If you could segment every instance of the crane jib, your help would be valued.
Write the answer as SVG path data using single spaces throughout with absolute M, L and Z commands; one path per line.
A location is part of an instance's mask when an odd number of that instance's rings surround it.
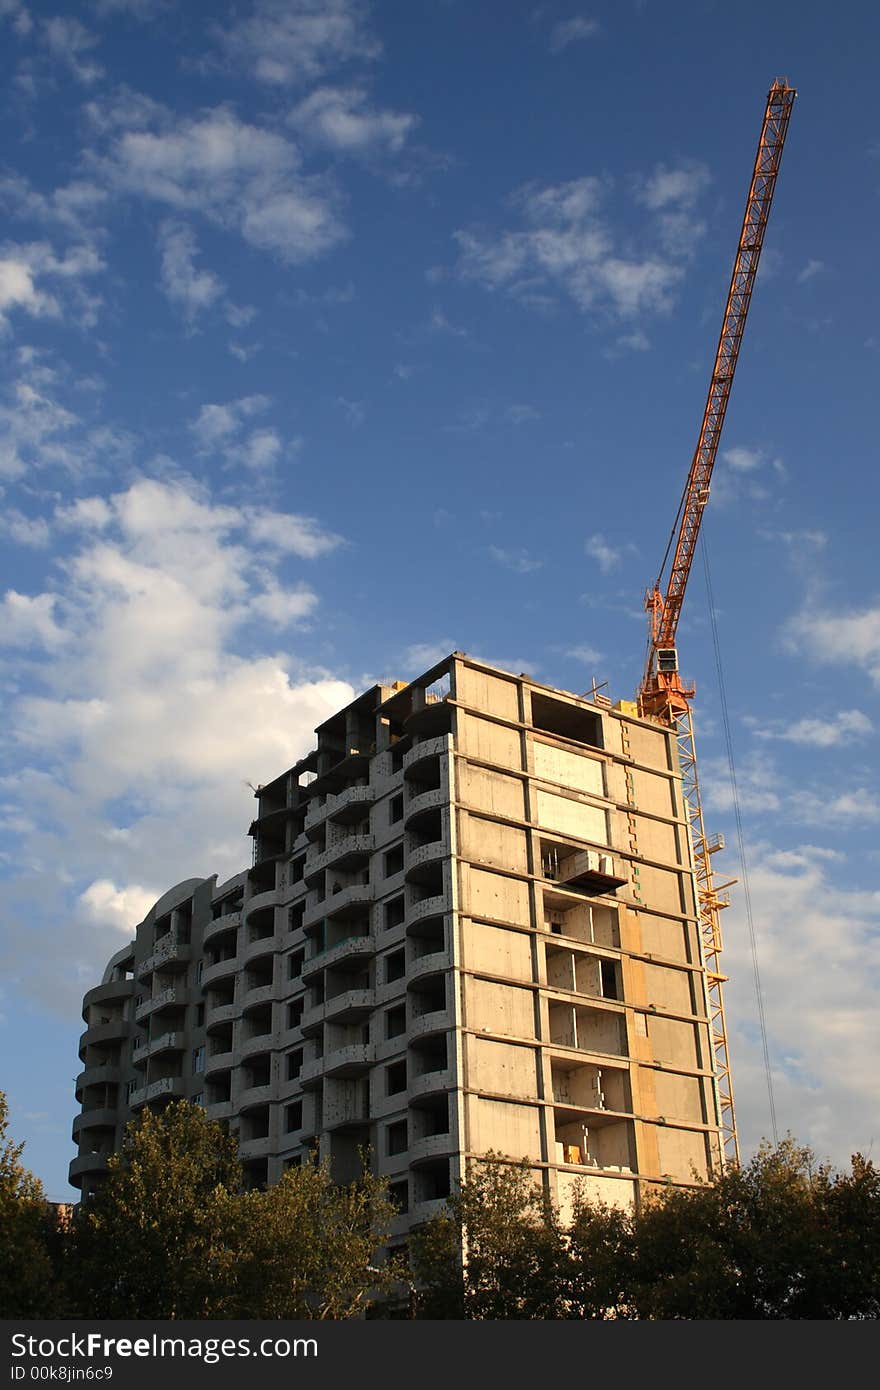
M 641 712 L 671 719 L 688 697 L 678 675 L 674 643 L 684 595 L 697 544 L 755 280 L 790 116 L 796 92 L 783 81 L 775 82 L 769 92 L 703 418 L 699 438 L 679 508 L 679 521 L 665 595 L 662 584 L 662 570 L 646 601 L 651 623 L 648 658 L 639 694 Z

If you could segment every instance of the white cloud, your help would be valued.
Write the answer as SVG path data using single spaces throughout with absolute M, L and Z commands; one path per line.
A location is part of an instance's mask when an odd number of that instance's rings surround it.
M 61 228 L 85 242 L 94 239 L 97 234 L 94 226 L 96 215 L 106 204 L 108 195 L 105 189 L 90 180 L 76 179 L 45 194 L 34 189 L 28 180 L 19 175 L 8 175 L 0 180 L 0 196 L 12 217 Z
M 838 665 L 846 663 L 863 668 L 880 687 L 880 604 L 861 609 L 837 612 L 807 609 L 789 622 L 784 631 L 784 637 L 790 649 L 805 654 L 817 663 Z
M 866 787 L 862 786 L 838 793 L 801 791 L 792 799 L 791 814 L 793 819 L 807 825 L 836 829 L 872 824 L 880 820 L 880 797 Z
M 267 409 L 270 404 L 269 397 L 257 394 L 224 404 L 210 403 L 202 406 L 198 417 L 189 425 L 201 448 L 207 451 L 213 451 L 225 441 L 238 433 L 244 420 Z
M 406 648 L 401 659 L 401 667 L 405 674 L 416 677 L 440 662 L 458 647 L 456 643 L 451 637 L 433 642 L 413 644 Z
M 365 7 L 360 0 L 258 0 L 251 15 L 228 29 L 215 31 L 233 64 L 245 66 L 257 80 L 273 85 L 283 85 L 316 80 L 331 66 L 353 59 L 373 59 L 381 52 L 380 43 L 366 31 Z
M 58 596 L 48 593 L 31 596 L 10 589 L 5 593 L 0 609 L 0 646 L 15 647 L 27 647 L 38 646 L 53 647 L 63 640 L 64 634 L 55 621 L 54 613 Z
M 348 684 L 294 656 L 297 627 L 314 617 L 319 599 L 302 577 L 290 574 L 291 556 L 317 557 L 333 548 L 334 540 L 315 520 L 219 503 L 191 482 L 140 479 L 121 492 L 57 508 L 56 525 L 65 526 L 72 549 L 55 574 L 53 592 L 11 595 L 1 610 L 8 639 L 30 643 L 16 667 L 14 649 L 5 664 L 22 688 L 9 699 L 4 743 L 12 756 L 0 783 L 6 827 L 15 836 L 15 871 L 5 888 L 4 977 L 20 979 L 22 990 L 70 1008 L 103 967 L 119 929 L 129 930 L 159 891 L 184 878 L 218 872 L 224 877 L 248 865 L 246 829 L 253 812 L 247 782 L 267 781 L 295 761 L 311 745 L 313 728 L 355 695 Z M 50 974 L 23 969 L 35 952 L 51 951 L 57 968 Z M 268 629 L 279 637 L 283 655 L 259 645 Z M 83 936 L 82 922 L 94 924 L 94 933 Z
M 55 16 L 43 21 L 41 33 L 45 44 L 54 58 L 68 67 L 75 79 L 85 85 L 90 85 L 103 75 L 103 67 L 86 56 L 98 43 L 98 39 L 92 34 L 75 18 L 68 16 Z
M 873 732 L 873 724 L 865 714 L 858 710 L 842 710 L 826 719 L 804 718 L 794 721 L 786 727 L 780 728 L 755 727 L 756 737 L 766 739 L 777 739 L 816 748 L 830 748 L 849 743 Z
M 290 114 L 288 122 L 306 138 L 337 153 L 361 156 L 383 153 L 397 154 L 401 151 L 407 139 L 418 123 L 416 115 L 388 110 L 373 110 L 369 107 L 366 89 L 355 87 L 321 87 L 310 93 Z
M 268 544 L 284 554 L 294 554 L 302 558 L 313 559 L 330 552 L 342 544 L 342 538 L 326 530 L 312 517 L 249 509 L 245 509 L 244 513 L 252 539 L 259 544 Z
M 797 276 L 798 283 L 805 283 L 812 279 L 825 270 L 825 263 L 819 259 L 810 258 Z
M 89 426 L 59 400 L 53 385 L 53 374 L 33 363 L 7 392 L 7 402 L 0 405 L 0 476 L 17 478 L 37 469 L 59 468 L 78 476 L 116 465 L 128 458 L 131 441 L 123 432 L 103 426 Z
M 581 662 L 586 665 L 595 665 L 603 661 L 604 657 L 602 653 L 593 647 L 586 645 L 581 645 L 567 649 L 564 654 L 568 658 Z
M 190 428 L 199 444 L 200 451 L 207 454 L 220 453 L 231 466 L 242 466 L 257 471 L 268 469 L 284 454 L 298 453 L 303 441 L 298 438 L 292 440 L 285 446 L 279 433 L 274 427 L 261 427 L 246 431 L 245 422 L 254 416 L 265 411 L 271 403 L 268 397 L 258 394 L 222 404 L 212 403 L 202 406 L 196 419 L 190 423 Z
M 467 329 L 453 324 L 442 309 L 436 309 L 432 312 L 429 324 L 429 330 L 434 333 L 446 333 L 455 337 L 468 337 Z
M 555 54 L 561 52 L 572 43 L 587 40 L 596 36 L 601 31 L 598 21 L 581 16 L 575 16 L 567 20 L 558 22 L 553 26 L 549 38 L 549 50 Z
M 492 559 L 504 567 L 520 574 L 526 574 L 540 569 L 543 565 L 543 561 L 530 555 L 526 549 L 522 548 L 515 550 L 504 549 L 493 545 L 488 547 L 488 552 Z
M 750 881 L 780 1134 L 788 1129 L 837 1163 L 847 1163 L 853 1150 L 867 1151 L 876 1134 L 876 1116 L 880 1107 L 880 1080 L 875 1063 L 876 1002 L 880 981 L 875 943 L 880 921 L 880 897 L 874 892 L 854 889 L 824 850 L 804 845 L 789 853 L 764 845 L 750 850 Z M 735 1095 L 742 1144 L 747 1153 L 770 1128 L 742 892 L 733 888 L 733 905 L 723 916 L 726 947 L 721 966 L 731 978 L 725 992 Z
M 6 327 L 6 315 L 10 309 L 19 308 L 33 316 L 57 315 L 60 310 L 56 299 L 36 289 L 33 270 L 24 260 L 7 255 L 0 259 L 0 327 Z
M 611 546 L 601 533 L 595 533 L 587 539 L 584 546 L 586 554 L 595 560 L 603 574 L 611 573 L 622 561 L 622 551 Z
M 27 8 L 17 0 L 0 0 L 0 19 L 8 18 L 15 32 L 21 37 L 28 35 L 31 31 L 33 23 Z
M 336 399 L 336 403 L 352 427 L 357 427 L 363 424 L 365 419 L 364 402 L 351 400 L 339 395 Z
M 667 170 L 640 188 L 638 196 L 643 205 L 650 199 L 650 219 L 645 231 L 646 246 L 641 253 L 631 250 L 632 237 L 615 234 L 605 209 L 611 184 L 591 176 L 545 188 L 531 183 L 518 191 L 511 200 L 521 219 L 522 227 L 494 234 L 468 228 L 454 233 L 460 252 L 458 273 L 461 279 L 482 284 L 486 289 L 505 291 L 524 301 L 546 306 L 559 291 L 569 296 L 582 312 L 598 311 L 623 320 L 668 309 L 683 274 L 682 264 L 702 230 L 691 216 L 697 181 L 691 170 Z M 688 234 L 683 236 L 680 218 L 688 218 Z M 674 229 L 669 219 L 678 218 Z
M 175 119 L 170 112 L 152 106 L 144 110 L 136 103 L 120 111 L 95 109 L 94 121 L 116 132 L 107 157 L 96 161 L 100 173 L 118 189 L 172 207 L 177 213 L 198 212 L 215 222 L 238 231 L 245 240 L 292 263 L 305 262 L 326 252 L 346 234 L 335 210 L 336 194 L 328 180 L 302 175 L 300 154 L 293 144 L 277 133 L 240 120 L 229 108 L 219 107 L 187 119 Z
M 20 545 L 37 549 L 45 548 L 49 543 L 51 531 L 47 520 L 43 517 L 28 517 L 12 506 L 0 515 L 0 533 L 5 532 L 11 540 Z
M 780 542 L 795 551 L 808 546 L 817 549 L 824 549 L 828 544 L 828 534 L 818 529 L 812 530 L 784 531 L 761 529 L 757 534 L 763 539 L 773 542 Z
M 518 426 L 522 424 L 534 421 L 540 418 L 540 412 L 530 405 L 523 403 L 514 403 L 505 408 L 504 417 L 512 424 Z
M 136 927 L 144 918 L 163 890 L 154 891 L 133 883 L 121 888 L 108 879 L 96 879 L 79 895 L 78 904 L 83 914 L 95 924 L 109 926 L 123 933 L 128 937 L 133 936 Z
M 83 281 L 103 269 L 103 262 L 95 247 L 84 243 L 70 248 L 60 258 L 46 241 L 25 244 L 7 243 L 0 249 L 0 334 L 8 327 L 8 312 L 17 308 L 33 317 L 61 317 L 63 304 L 69 304 L 77 320 L 84 326 L 93 326 L 98 301 L 85 292 Z M 51 291 L 45 288 L 43 282 L 48 279 L 51 283 Z
M 680 210 L 692 208 L 711 182 L 711 176 L 707 167 L 697 162 L 688 162 L 672 168 L 659 163 L 650 175 L 640 181 L 637 187 L 637 200 L 652 211 Z
M 760 467 L 764 461 L 764 454 L 759 450 L 736 446 L 722 451 L 722 457 L 732 470 L 739 473 L 751 472 Z
M 171 302 L 180 308 L 188 322 L 193 322 L 199 313 L 210 308 L 225 292 L 225 284 L 212 271 L 196 269 L 195 261 L 198 254 L 196 239 L 192 229 L 184 224 L 168 220 L 159 228 L 159 245 L 161 253 L 161 288 Z

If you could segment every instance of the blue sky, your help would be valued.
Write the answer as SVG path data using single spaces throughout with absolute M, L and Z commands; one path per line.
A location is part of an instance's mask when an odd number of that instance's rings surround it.
M 880 680 L 880 589 L 876 569 L 876 260 L 880 151 L 875 79 L 880 20 L 873 4 L 742 3 L 735 9 L 709 0 L 528 3 L 451 0 L 249 0 L 238 5 L 102 0 L 63 5 L 0 0 L 3 72 L 0 177 L 0 466 L 2 554 L 2 1056 L 14 1131 L 53 1197 L 65 1197 L 81 995 L 157 894 L 184 876 L 233 873 L 247 862 L 251 791 L 305 751 L 314 725 L 372 679 L 412 677 L 453 647 L 577 692 L 597 676 L 615 700 L 634 695 L 644 646 L 643 590 L 654 580 L 697 435 L 767 89 L 781 75 L 799 89 L 706 523 L 746 830 L 779 1124 L 839 1163 L 857 1148 L 879 1156 L 877 687 Z M 745 920 L 737 891 L 725 919 L 729 1028 L 744 1151 L 770 1129 Z M 734 839 L 702 567 L 693 574 L 680 631 L 681 664 L 698 683 L 696 716 L 708 825 Z

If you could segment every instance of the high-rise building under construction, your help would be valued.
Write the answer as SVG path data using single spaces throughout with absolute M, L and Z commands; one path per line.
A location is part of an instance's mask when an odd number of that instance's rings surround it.
M 143 1107 L 186 1096 L 236 1130 L 249 1183 L 271 1182 L 317 1147 L 339 1181 L 354 1177 L 365 1145 L 399 1205 L 396 1237 L 434 1212 L 474 1158 L 491 1151 L 527 1159 L 565 1214 L 576 1181 L 609 1203 L 626 1204 L 657 1183 L 687 1184 L 716 1172 L 723 1157 L 709 990 L 676 732 L 600 695 L 578 697 L 455 653 L 410 684 L 373 687 L 318 728 L 315 750 L 257 792 L 253 866 L 220 886 L 215 879 L 190 879 L 164 894 L 85 999 L 72 1182 L 87 1193 L 95 1188 L 127 1121 Z

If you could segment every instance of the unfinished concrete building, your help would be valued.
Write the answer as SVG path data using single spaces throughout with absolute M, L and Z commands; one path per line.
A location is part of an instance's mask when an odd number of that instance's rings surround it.
M 674 732 L 637 717 L 635 706 L 574 696 L 455 653 L 409 685 L 374 687 L 318 728 L 316 749 L 259 791 L 252 867 L 219 887 L 214 879 L 187 881 L 163 896 L 85 999 L 73 1183 L 93 1191 L 127 1120 L 141 1108 L 184 1095 L 232 1125 L 250 1183 L 271 1182 L 317 1146 L 339 1181 L 358 1172 L 360 1147 L 368 1145 L 399 1206 L 396 1239 L 437 1210 L 472 1158 L 492 1150 L 527 1160 L 566 1214 L 576 1181 L 609 1203 L 629 1204 L 647 1184 L 688 1184 L 717 1170 L 721 1160 L 719 1107 L 692 857 Z

